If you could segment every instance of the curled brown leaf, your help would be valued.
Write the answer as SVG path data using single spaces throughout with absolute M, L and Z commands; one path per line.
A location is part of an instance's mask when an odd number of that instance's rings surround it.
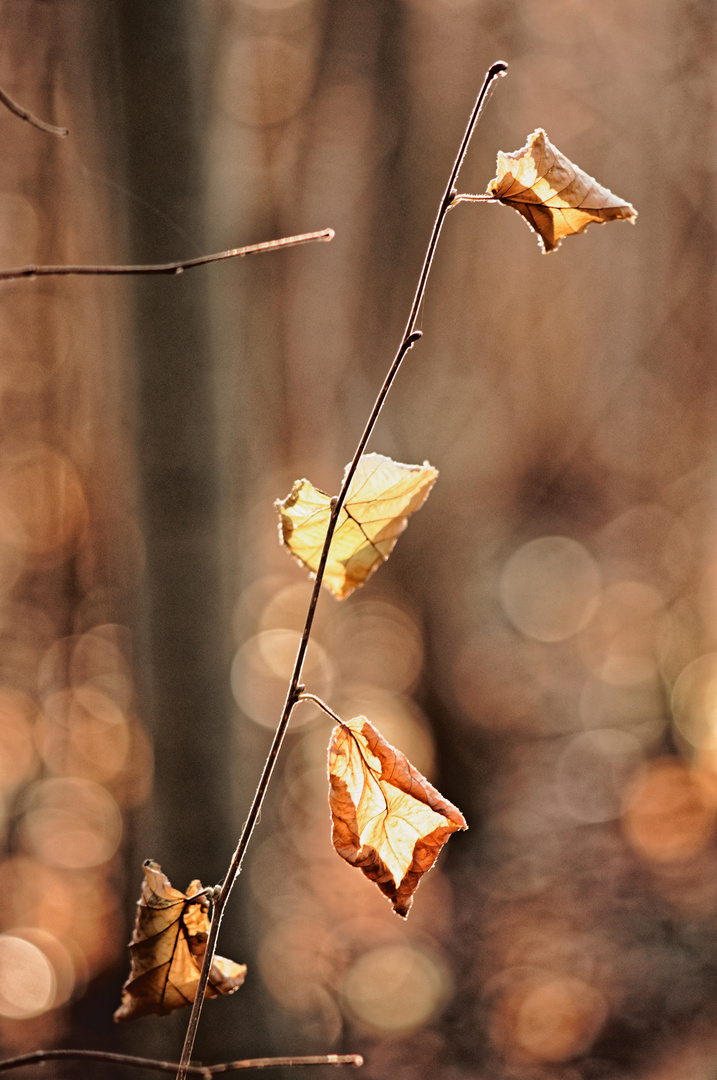
M 145 877 L 137 907 L 136 923 L 130 944 L 131 970 L 122 992 L 122 1001 L 114 1016 L 115 1021 L 120 1022 L 151 1014 L 164 1015 L 192 1003 L 195 999 L 210 925 L 208 916 L 209 902 L 199 881 L 192 881 L 186 894 L 173 888 L 157 863 L 148 859 L 143 866 Z M 205 998 L 234 993 L 245 979 L 246 967 L 216 955 L 211 967 Z
M 365 717 L 359 717 L 334 727 L 329 748 L 330 805 L 333 825 L 332 837 L 334 846 L 339 855 L 352 865 L 358 867 L 390 899 L 397 914 L 406 917 L 421 878 L 434 864 L 442 847 L 453 832 L 468 828 L 464 818 L 456 807 L 442 796 L 410 763 L 404 754 L 389 744 Z

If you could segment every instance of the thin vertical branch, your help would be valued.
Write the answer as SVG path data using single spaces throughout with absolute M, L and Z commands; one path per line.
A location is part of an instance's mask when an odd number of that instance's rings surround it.
M 338 518 L 363 451 L 374 429 L 387 395 L 405 356 L 422 334 L 414 329 L 425 293 L 428 277 L 443 223 L 457 193 L 455 185 L 473 133 L 495 80 L 507 72 L 507 64 L 500 61 L 492 65 L 486 75 L 468 123 L 439 206 L 404 333 L 396 355 L 387 373 L 345 476 L 338 496 L 332 500 L 332 510 L 307 614 L 283 711 L 247 818 L 239 842 L 224 880 L 216 893 L 213 916 L 200 978 L 181 1057 L 177 1080 L 184 1080 L 186 1067 L 190 1061 L 223 912 L 235 881 L 240 871 L 245 852 L 260 814 L 262 804 L 286 733 L 293 709 L 303 690 L 300 680 L 328 555 Z

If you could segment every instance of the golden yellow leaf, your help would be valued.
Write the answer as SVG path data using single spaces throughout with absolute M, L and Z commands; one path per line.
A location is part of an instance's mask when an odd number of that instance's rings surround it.
M 352 481 L 333 536 L 323 582 L 338 599 L 343 599 L 365 580 L 390 554 L 398 537 L 407 525 L 407 517 L 423 504 L 439 472 L 426 463 L 421 466 L 398 463 L 383 455 L 372 453 L 362 457 Z M 331 513 L 331 498 L 303 478 L 295 482 L 292 492 L 283 501 L 277 500 L 275 504 L 280 514 L 280 539 L 297 559 L 315 575 L 318 567 Z
M 209 930 L 208 901 L 199 881 L 193 881 L 185 894 L 173 888 L 157 863 L 148 859 L 143 866 L 145 877 L 137 907 L 136 922 L 130 946 L 131 972 L 123 988 L 121 1004 L 114 1014 L 115 1021 L 124 1021 L 155 1013 L 165 1015 L 194 1001 Z M 246 967 L 215 955 L 210 972 L 205 998 L 234 993 L 245 979 Z
M 593 222 L 604 223 L 611 220 L 623 219 L 634 222 L 638 214 L 631 205 L 618 198 L 575 165 L 549 142 L 545 131 L 538 129 L 529 136 L 525 146 L 511 155 L 498 152 L 497 175 L 488 186 L 487 193 L 516 210 L 536 233 L 545 253 L 555 250 L 566 236 L 582 232 Z
M 334 727 L 329 748 L 329 796 L 333 827 L 333 845 L 340 856 L 359 869 L 393 902 L 394 911 L 406 917 L 422 875 L 430 869 L 451 833 L 468 827 L 459 810 L 442 796 L 410 763 L 404 755 L 388 743 L 363 716 Z

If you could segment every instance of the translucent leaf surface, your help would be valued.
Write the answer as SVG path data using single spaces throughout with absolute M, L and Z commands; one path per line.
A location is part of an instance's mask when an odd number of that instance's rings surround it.
M 468 828 L 459 810 L 447 800 L 414 768 L 403 754 L 388 743 L 363 716 L 334 727 L 329 748 L 329 795 L 333 826 L 333 844 L 339 855 L 352 865 L 357 867 L 384 892 L 399 915 L 406 916 L 421 878 L 432 866 L 451 832 Z
M 341 512 L 332 541 L 323 581 L 337 598 L 343 599 L 365 580 L 390 554 L 400 533 L 406 528 L 408 516 L 423 504 L 439 473 L 429 465 L 408 465 L 395 462 L 386 456 L 372 453 L 364 456 L 360 461 Z M 317 571 L 331 513 L 331 498 L 303 478 L 295 482 L 293 489 L 287 498 L 275 504 L 280 514 L 280 539 L 297 559 L 313 573 Z
M 487 193 L 516 210 L 539 236 L 545 253 L 555 250 L 566 236 L 582 232 L 591 224 L 621 219 L 634 222 L 638 214 L 633 207 L 616 196 L 575 165 L 549 142 L 545 131 L 538 129 L 529 136 L 525 146 L 511 155 L 498 152 L 497 175 L 488 186 Z

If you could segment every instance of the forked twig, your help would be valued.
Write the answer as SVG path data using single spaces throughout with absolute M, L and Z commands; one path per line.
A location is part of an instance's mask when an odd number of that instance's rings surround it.
M 335 237 L 334 229 L 328 228 L 319 231 L 282 238 L 185 260 L 161 264 L 119 265 L 70 265 L 42 266 L 30 265 L 18 268 L 0 269 L 0 280 L 63 275 L 128 275 L 166 274 L 177 275 L 190 268 L 231 258 L 291 247 L 314 241 L 330 241 Z
M 439 206 L 403 337 L 377 397 L 350 465 L 347 470 L 338 496 L 332 500 L 331 514 L 306 618 L 283 711 L 237 847 L 226 875 L 217 895 L 201 972 L 185 1038 L 177 1080 L 184 1080 L 191 1056 L 224 909 L 234 883 L 240 871 L 244 855 L 260 813 L 264 797 L 294 708 L 304 688 L 300 686 L 300 679 L 330 546 L 339 516 L 361 456 L 372 433 L 386 397 L 405 356 L 421 335 L 415 328 L 433 258 L 443 223 L 457 193 L 455 185 L 474 130 L 495 80 L 507 72 L 507 64 L 499 60 L 487 72 L 472 112 Z
M 0 102 L 6 106 L 9 110 L 20 118 L 42 131 L 61 137 L 66 137 L 69 133 L 69 129 L 52 125 L 40 119 L 11 98 L 9 94 L 0 87 Z
M 178 1067 L 176 1063 L 103 1051 L 67 1049 L 41 1050 L 0 1061 L 0 1072 L 8 1071 L 28 1065 L 53 1060 L 88 1060 L 153 1071 L 175 1073 Z M 328 1065 L 343 1065 L 362 1066 L 363 1058 L 359 1055 L 332 1055 L 273 1057 L 246 1059 L 210 1066 L 188 1065 L 184 1070 L 187 1075 L 199 1077 L 208 1080 L 218 1074 L 249 1069 L 261 1069 L 273 1067 Z

